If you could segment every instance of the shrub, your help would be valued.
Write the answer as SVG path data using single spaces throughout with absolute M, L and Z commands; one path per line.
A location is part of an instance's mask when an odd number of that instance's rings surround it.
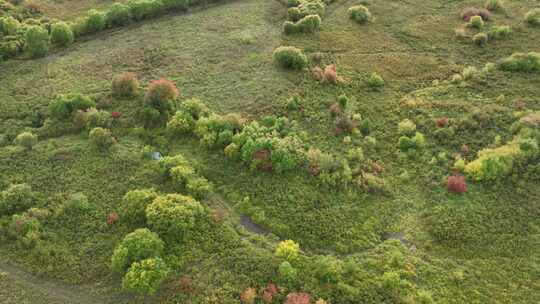
M 464 177 L 460 175 L 453 175 L 448 177 L 447 182 L 447 190 L 451 192 L 458 193 L 462 193 L 467 192 L 467 185 L 466 181 Z
M 72 95 L 57 95 L 53 101 L 49 106 L 49 112 L 52 117 L 59 120 L 64 120 L 70 117 L 74 111 L 79 110 L 85 110 L 96 106 L 94 101 L 88 97 L 80 94 L 76 94 Z
M 282 241 L 277 245 L 275 253 L 277 257 L 284 259 L 290 262 L 294 261 L 299 257 L 300 249 L 299 245 L 295 242 L 291 240 L 284 240 L 286 241 Z
M 486 0 L 485 4 L 484 5 L 485 9 L 489 10 L 490 11 L 500 11 L 505 9 L 501 0 Z
M 195 98 L 191 98 L 186 100 L 182 102 L 182 109 L 184 110 L 191 115 L 194 119 L 198 120 L 199 118 L 208 116 L 210 112 L 209 108 L 208 108 L 204 102 L 199 99 Z
M 499 64 L 500 69 L 507 71 L 515 72 L 540 73 L 540 53 L 534 52 L 528 53 L 514 53 L 509 57 L 502 60 Z
M 297 7 L 290 7 L 287 11 L 288 19 L 292 21 L 293 22 L 288 21 L 293 24 L 302 18 L 302 14 L 299 8 Z
M 488 36 L 484 33 L 478 33 L 473 36 L 473 43 L 481 47 L 483 47 L 487 44 L 488 40 Z
M 16 19 L 10 16 L 0 18 L 0 33 L 2 33 L 7 36 L 14 35 L 16 35 L 18 30 L 21 26 L 20 22 Z
M 382 88 L 385 84 L 385 82 L 383 78 L 376 73 L 375 72 L 371 74 L 367 81 L 368 86 L 372 88 Z
M 468 25 L 470 27 L 477 29 L 482 29 L 484 26 L 484 22 L 481 16 L 472 16 Z
M 65 46 L 73 43 L 74 39 L 74 35 L 70 27 L 67 23 L 63 22 L 58 22 L 51 25 L 51 41 L 53 44 L 57 44 L 63 46 Z
M 436 123 L 437 127 L 440 128 L 446 127 L 449 123 L 449 118 L 444 116 L 442 117 L 437 118 Z
M 164 79 L 160 79 L 152 82 L 151 83 L 146 94 L 144 98 L 146 104 L 152 107 L 157 110 L 162 114 L 169 114 L 172 109 L 172 102 L 178 97 L 180 93 L 178 89 L 174 83 L 168 80 Z
M 186 165 L 178 165 L 180 166 L 173 167 L 170 171 L 170 175 L 173 180 L 176 184 L 183 185 L 188 191 L 191 194 L 197 198 L 203 198 L 207 196 L 212 190 L 212 186 L 205 178 L 198 176 L 195 172 L 190 166 Z
M 112 85 L 112 92 L 113 96 L 118 97 L 131 97 L 136 95 L 138 91 L 139 87 L 139 83 L 135 74 L 131 73 L 123 73 L 113 78 Z
M 491 14 L 488 10 L 484 9 L 470 8 L 465 8 L 461 13 L 461 17 L 462 17 L 464 21 L 469 22 L 473 16 L 479 16 L 481 17 L 483 21 L 487 21 L 491 18 Z
M 48 52 L 49 48 L 48 41 L 49 43 L 49 36 L 47 30 L 40 26 L 35 25 L 28 28 L 25 34 L 25 47 L 31 57 L 36 58 L 45 56 Z
M 317 15 L 307 15 L 298 21 L 296 24 L 297 27 L 300 32 L 312 33 L 320 29 L 321 23 L 321 18 Z
M 122 281 L 122 287 L 126 290 L 141 295 L 152 295 L 156 293 L 163 282 L 167 277 L 169 273 L 169 268 L 163 260 L 159 258 L 149 258 L 132 264 Z
M 193 131 L 195 124 L 195 120 L 192 115 L 184 111 L 177 111 L 171 118 L 167 124 L 167 131 L 172 135 L 177 136 L 186 134 Z
M 416 124 L 410 120 L 409 119 L 405 119 L 398 124 L 398 130 L 399 134 L 404 135 L 408 135 L 413 134 L 416 130 Z
M 98 148 L 98 149 L 105 150 L 109 149 L 112 145 L 116 143 L 116 141 L 112 136 L 110 130 L 99 127 L 96 127 L 90 131 L 89 136 L 90 142 Z
M 162 236 L 174 240 L 181 240 L 187 236 L 196 228 L 197 220 L 206 215 L 204 207 L 197 201 L 191 197 L 178 194 L 171 194 L 157 197 L 146 209 L 146 216 L 149 225 Z
M 25 132 L 18 134 L 14 141 L 15 144 L 19 146 L 23 147 L 28 150 L 32 150 L 33 146 L 37 143 L 38 139 L 38 136 L 33 134 L 29 132 Z
M 81 193 L 75 193 L 70 195 L 67 199 L 64 204 L 64 208 L 66 212 L 71 214 L 72 215 L 80 215 L 89 211 L 92 207 L 87 196 L 85 194 Z
M 37 201 L 35 195 L 32 191 L 31 187 L 27 184 L 15 184 L 10 186 L 5 190 L 0 193 L 0 217 L 22 212 L 27 210 L 35 205 Z
M 86 31 L 90 33 L 94 32 L 98 32 L 104 29 L 106 25 L 106 18 L 105 14 L 96 10 L 93 9 L 89 11 L 87 16 L 85 20 L 85 27 Z
M 343 81 L 343 80 L 337 73 L 337 68 L 336 64 L 330 64 L 325 67 L 323 74 L 323 80 L 324 82 L 328 82 L 334 84 L 338 84 L 338 83 Z
M 111 124 L 112 118 L 111 114 L 109 112 L 101 110 L 97 110 L 96 108 L 91 108 L 84 112 L 86 116 L 86 122 L 85 126 L 88 130 L 92 130 L 94 128 L 98 127 L 105 128 L 109 128 Z
M 297 270 L 287 261 L 283 261 L 280 265 L 278 269 L 279 277 L 280 281 L 290 286 L 295 284 L 297 280 Z
M 416 132 L 414 137 L 402 136 L 399 139 L 398 145 L 400 150 L 404 152 L 406 152 L 412 149 L 416 149 L 421 148 L 425 145 L 425 139 L 422 133 Z
M 164 248 L 164 243 L 157 234 L 152 232 L 146 228 L 141 228 L 125 236 L 124 238 L 114 251 L 111 260 L 111 267 L 114 272 L 123 274 L 132 264 L 132 263 L 141 261 L 145 259 L 159 257 L 163 254 Z
M 140 190 L 133 190 L 126 193 L 122 199 L 121 203 L 119 207 L 119 212 L 121 220 L 133 226 L 137 227 L 141 227 L 146 225 L 146 218 L 145 211 L 148 205 L 152 203 L 154 199 L 158 196 L 157 192 L 153 189 L 144 189 Z
M 109 9 L 106 13 L 105 17 L 106 23 L 108 27 L 121 26 L 127 25 L 131 20 L 131 15 L 129 7 L 127 5 L 120 3 L 114 3 Z
M 529 25 L 536 26 L 540 26 L 540 8 L 535 8 L 528 12 L 525 16 L 525 20 Z
M 494 26 L 489 30 L 488 35 L 490 39 L 501 39 L 506 38 L 510 36 L 512 32 L 510 27 L 508 26 Z
M 307 58 L 301 50 L 294 47 L 286 46 L 281 46 L 274 51 L 273 56 L 274 61 L 282 67 L 292 69 L 301 69 L 307 66 L 308 62 Z
M 363 24 L 371 20 L 372 16 L 368 8 L 362 5 L 357 5 L 349 8 L 348 10 L 350 17 L 350 18 L 359 23 Z

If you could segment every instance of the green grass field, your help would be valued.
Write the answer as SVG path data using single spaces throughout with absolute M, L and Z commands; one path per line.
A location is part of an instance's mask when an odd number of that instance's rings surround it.
M 540 282 L 540 58 L 531 72 L 513 72 L 502 68 L 501 60 L 515 53 L 540 52 L 540 28 L 523 21 L 527 12 L 540 5 L 534 0 L 504 0 L 504 9 L 493 12 L 482 30 L 467 29 L 467 37 L 458 38 L 455 30 L 466 26 L 459 12 L 468 7 L 484 7 L 484 1 L 408 0 L 328 1 L 319 31 L 284 35 L 282 25 L 287 18 L 287 6 L 276 0 L 234 0 L 197 7 L 185 12 L 172 12 L 83 36 L 67 47 L 51 47 L 46 57 L 31 59 L 23 55 L 0 62 L 0 191 L 6 194 L 11 185 L 28 183 L 34 194 L 32 209 L 8 213 L 3 205 L 20 200 L 0 193 L 0 303 L 268 303 L 308 304 L 287 299 L 288 294 L 300 292 L 310 294 L 312 303 L 540 303 Z M 166 156 L 183 155 L 190 167 L 213 185 L 209 194 L 199 200 L 208 215 L 182 236 L 161 233 L 157 224 L 145 224 L 162 238 L 166 247 L 161 256 L 170 270 L 155 294 L 138 296 L 122 285 L 123 275 L 111 271 L 111 257 L 125 236 L 141 226 L 130 225 L 122 218 L 123 198 L 128 191 L 152 188 L 162 195 L 174 193 L 194 195 L 187 185 L 178 185 L 172 173 L 162 173 L 157 161 L 141 156 L 146 145 Z M 172 81 L 180 91 L 176 104 L 197 97 L 215 114 L 237 113 L 248 121 L 265 125 L 269 115 L 288 118 L 287 126 L 270 135 L 292 141 L 301 159 L 295 169 L 279 173 L 275 164 L 271 171 L 252 161 L 262 154 L 260 149 L 245 162 L 228 157 L 222 146 L 206 147 L 199 129 L 172 135 L 165 121 L 148 128 L 140 116 L 151 81 L 162 78 Z M 58 94 L 89 95 L 105 113 L 122 113 L 108 127 L 117 141 L 107 152 L 96 148 L 87 129 L 74 128 L 75 114 L 62 122 L 52 118 L 50 105 Z M 454 165 L 459 158 L 469 165 L 479 158 L 479 151 L 507 146 L 518 150 L 507 173 L 476 181 L 473 174 Z M 363 150 L 362 160 L 348 159 L 354 180 L 327 184 L 312 169 L 308 150 L 316 148 L 342 161 L 354 147 Z M 73 21 L 93 8 L 106 10 L 114 1 L 35 1 L 46 17 Z M 302 70 L 287 70 L 274 63 L 273 51 L 280 46 L 293 46 L 304 51 L 310 62 Z M 123 72 L 135 73 L 142 87 L 134 97 L 122 98 L 111 96 L 111 80 Z M 351 132 L 336 132 L 336 118 L 330 112 L 341 94 L 350 100 L 343 112 L 362 116 Z M 406 119 L 414 122 L 414 131 L 426 137 L 423 147 L 399 150 L 405 134 L 398 125 Z M 504 25 L 511 27 L 511 35 L 504 39 L 490 39 L 484 47 L 473 44 L 470 35 Z M 292 240 L 300 246 L 299 258 L 287 260 L 296 274 L 285 274 L 282 257 L 276 251 L 284 240 Z M 316 81 L 312 68 L 335 64 L 340 80 L 337 84 Z M 373 16 L 365 25 L 349 19 L 349 7 L 363 3 Z M 448 191 L 447 178 L 456 174 L 466 178 L 466 193 Z M 31 149 L 24 149 L 15 138 L 24 131 L 39 135 Z M 25 233 L 27 225 L 16 217 L 21 214 L 40 223 L 36 234 Z M 79 192 L 88 197 L 88 206 L 72 207 L 71 197 Z M 373 72 L 384 78 L 384 87 L 374 88 L 368 84 Z M 278 292 L 268 301 L 264 294 L 269 283 L 277 284 Z M 255 288 L 256 298 L 251 302 L 246 296 L 248 288 Z M 117 223 L 106 222 L 116 212 L 121 214 Z M 290 107 L 290 98 L 296 97 L 300 107 Z M 495 163 L 487 174 L 500 171 Z

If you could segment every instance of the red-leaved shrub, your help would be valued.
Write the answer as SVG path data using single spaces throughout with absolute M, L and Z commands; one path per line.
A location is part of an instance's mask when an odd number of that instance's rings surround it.
M 287 295 L 287 298 L 285 304 L 309 304 L 311 300 L 311 296 L 309 294 L 305 293 L 291 293 Z
M 164 79 L 160 79 L 152 82 L 151 83 L 145 96 L 145 102 L 150 105 L 159 110 L 166 108 L 164 104 L 174 100 L 178 97 L 180 93 L 178 89 L 174 83 L 168 80 Z
M 262 299 L 264 303 L 268 304 L 272 303 L 273 298 L 278 292 L 277 286 L 275 284 L 271 283 L 269 283 L 262 293 Z
M 107 224 L 110 226 L 114 225 L 118 220 L 119 219 L 119 215 L 115 212 L 113 212 L 109 214 L 107 220 Z
M 324 79 L 324 73 L 322 69 L 319 67 L 317 66 L 311 69 L 311 73 L 315 80 L 322 82 Z
M 466 181 L 464 177 L 460 175 L 452 175 L 454 176 L 449 176 L 447 180 L 447 190 L 451 192 L 458 193 L 462 193 L 467 192 L 467 186 Z
M 114 119 L 117 119 L 121 117 L 122 115 L 122 113 L 120 112 L 114 111 L 111 113 L 111 117 Z
M 437 127 L 442 128 L 448 125 L 449 121 L 450 120 L 446 117 L 441 117 L 437 119 L 436 122 Z

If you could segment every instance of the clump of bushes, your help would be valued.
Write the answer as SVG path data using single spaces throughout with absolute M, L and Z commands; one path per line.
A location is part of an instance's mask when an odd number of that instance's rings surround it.
M 153 189 L 142 189 L 138 190 L 133 190 L 126 193 L 123 197 L 119 207 L 119 216 L 122 221 L 127 223 L 132 226 L 137 227 L 141 227 L 146 225 L 146 216 L 145 211 L 147 206 L 152 203 L 155 198 L 158 197 L 158 193 Z
M 159 162 L 162 173 L 165 177 L 170 177 L 175 184 L 185 188 L 189 193 L 197 198 L 203 198 L 212 192 L 212 186 L 210 182 L 202 176 L 198 175 L 181 154 L 179 154 L 172 157 L 166 157 L 160 160 Z
M 502 60 L 499 64 L 499 68 L 506 71 L 517 72 L 536 73 L 540 73 L 540 53 L 534 52 L 528 53 L 515 53 L 508 57 Z
M 535 8 L 528 12 L 525 16 L 525 20 L 529 25 L 536 26 L 540 26 L 540 8 Z
M 38 136 L 30 132 L 25 132 L 18 134 L 14 141 L 15 144 L 24 148 L 28 150 L 32 150 L 33 146 L 37 144 L 38 138 Z
M 174 83 L 168 80 L 164 79 L 160 79 L 152 82 L 151 83 L 146 94 L 144 98 L 146 105 L 158 111 L 161 116 L 165 116 L 167 119 L 173 107 L 173 103 L 179 95 L 180 93 L 178 89 Z
M 51 42 L 58 45 L 62 46 L 66 46 L 73 43 L 74 39 L 74 35 L 71 28 L 67 23 L 63 22 L 58 22 L 51 25 Z
M 2 33 L 7 36 L 11 35 L 15 35 L 21 26 L 21 23 L 16 19 L 11 16 L 6 16 L 8 17 L 4 17 L 0 18 L 0 33 Z
M 146 228 L 142 228 L 134 231 L 126 236 L 114 251 L 111 260 L 111 267 L 114 272 L 122 274 L 135 262 L 138 262 L 150 258 L 161 257 L 164 250 L 164 243 L 157 234 L 152 232 Z
M 127 5 L 120 3 L 114 3 L 107 12 L 105 16 L 106 23 L 108 27 L 121 26 L 127 25 L 131 20 L 131 13 L 129 8 Z
M 135 74 L 131 73 L 122 73 L 122 74 L 115 76 L 112 82 L 112 92 L 113 96 L 118 97 L 131 97 L 137 95 L 139 87 L 139 83 L 137 78 Z
M 491 39 L 502 39 L 507 38 L 511 35 L 512 31 L 510 27 L 508 26 L 493 26 L 488 32 L 488 37 Z
M 30 186 L 27 184 L 15 184 L 10 186 L 5 190 L 0 193 L 0 216 L 12 215 L 16 213 L 24 212 L 35 205 L 37 201 L 36 197 Z
M 96 127 L 90 131 L 89 136 L 90 142 L 99 149 L 102 150 L 108 150 L 112 145 L 116 143 L 116 141 L 109 130 L 104 128 L 98 127 Z
M 146 209 L 146 215 L 148 223 L 153 230 L 157 232 L 163 237 L 167 239 L 181 241 L 192 233 L 196 228 L 199 221 L 207 216 L 207 211 L 200 203 L 191 197 L 178 194 L 170 194 L 157 197 Z
M 312 69 L 311 72 L 312 76 L 317 80 L 322 83 L 329 82 L 327 83 L 337 84 L 341 82 L 343 82 L 343 78 L 339 76 L 337 72 L 337 68 L 336 64 L 331 64 L 326 66 L 324 70 L 317 66 Z
M 95 102 L 90 98 L 86 96 L 79 94 L 74 94 L 72 95 L 57 95 L 53 101 L 49 106 L 49 112 L 52 117 L 59 120 L 65 120 L 71 117 L 72 114 L 77 110 L 86 110 L 96 106 Z
M 128 4 L 132 18 L 136 21 L 138 21 L 152 17 L 157 15 L 161 13 L 165 10 L 163 2 L 159 0 L 131 0 Z
M 49 36 L 47 30 L 40 26 L 35 25 L 30 27 L 26 30 L 25 37 L 25 48 L 26 50 L 32 58 L 36 58 L 45 56 L 48 52 L 49 48 Z
M 156 293 L 163 282 L 167 277 L 170 271 L 166 263 L 160 258 L 149 258 L 151 259 L 146 259 L 139 262 L 134 262 L 125 275 L 122 281 L 122 287 L 126 290 L 141 295 L 152 295 Z
M 372 16 L 368 8 L 362 5 L 357 5 L 349 8 L 348 10 L 350 17 L 350 18 L 359 23 L 363 24 L 369 22 L 372 18 Z
M 88 14 L 84 22 L 85 32 L 91 33 L 96 32 L 98 32 L 104 29 L 106 25 L 106 19 L 105 14 L 96 10 L 93 9 L 88 12 Z
M 295 22 L 289 21 L 285 21 L 283 25 L 283 30 L 285 34 L 290 34 L 302 32 L 303 33 L 311 33 L 315 32 L 320 29 L 321 23 L 321 18 L 317 15 L 308 15 Z
M 405 136 L 401 136 L 399 139 L 398 143 L 399 149 L 403 152 L 407 152 L 414 151 L 421 148 L 426 145 L 425 144 L 425 139 L 422 133 L 418 132 L 417 131 L 413 137 Z
M 308 65 L 308 60 L 305 54 L 299 49 L 294 47 L 288 46 L 281 46 L 276 49 L 273 54 L 273 58 L 275 62 L 279 65 L 284 68 L 293 69 L 301 69 Z
M 234 135 L 241 131 L 245 124 L 245 120 L 237 114 L 232 113 L 225 115 L 210 114 L 209 116 L 200 118 L 196 123 L 195 129 L 195 133 L 200 139 L 201 144 L 209 148 L 218 147 L 223 148 L 232 142 Z

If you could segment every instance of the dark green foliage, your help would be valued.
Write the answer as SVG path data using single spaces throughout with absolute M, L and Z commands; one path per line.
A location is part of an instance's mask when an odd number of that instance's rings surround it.
M 135 262 L 138 262 L 150 258 L 154 258 L 161 257 L 164 251 L 164 242 L 160 239 L 158 235 L 145 228 L 136 230 L 125 237 L 115 250 L 111 259 L 111 267 L 114 272 L 122 274 Z
M 512 33 L 512 31 L 510 27 L 508 26 L 494 26 L 489 30 L 488 35 L 490 39 L 504 39 L 509 37 Z
M 383 87 L 384 87 L 385 83 L 384 79 L 381 76 L 374 72 L 369 77 L 367 81 L 368 86 L 375 89 L 379 89 Z
M 132 264 L 122 281 L 122 288 L 128 291 L 140 295 L 152 295 L 156 293 L 163 282 L 167 277 L 169 273 L 169 268 L 163 260 L 159 258 L 150 258 Z
M 90 98 L 81 94 L 71 94 L 69 95 L 60 95 L 56 96 L 54 100 L 49 104 L 49 112 L 52 117 L 59 120 L 65 120 L 70 118 L 73 113 L 77 110 L 85 110 L 95 106 L 95 102 Z
M 308 62 L 307 58 L 301 50 L 294 47 L 286 46 L 281 46 L 276 49 L 273 54 L 274 61 L 282 67 L 292 69 L 301 69 L 307 66 Z
M 6 16 L 8 17 L 1 17 L 0 20 L 0 33 L 2 33 L 7 36 L 10 35 L 15 35 L 21 26 L 20 22 L 16 19 L 10 16 Z
M 87 32 L 91 33 L 100 31 L 104 29 L 106 25 L 106 18 L 105 14 L 96 10 L 90 10 L 87 15 L 86 19 L 84 19 L 86 31 Z
M 116 143 L 116 141 L 112 135 L 110 131 L 110 130 L 99 127 L 95 127 L 97 128 L 92 129 L 89 134 L 89 139 L 91 143 L 99 149 L 102 150 L 108 150 L 112 145 Z
M 499 64 L 499 66 L 502 70 L 514 72 L 539 73 L 540 73 L 540 53 L 531 52 L 529 53 L 514 53 L 509 57 L 502 60 Z
M 109 9 L 106 13 L 105 18 L 107 27 L 122 26 L 126 25 L 131 22 L 131 14 L 129 6 L 121 3 L 114 3 Z
M 164 3 L 160 0 L 131 0 L 128 4 L 132 18 L 136 21 L 139 21 L 144 19 L 153 17 L 162 13 L 164 9 Z
M 146 208 L 158 195 L 156 191 L 152 189 L 144 189 L 142 190 L 133 190 L 126 193 L 120 202 L 119 211 L 120 220 L 134 227 L 142 227 L 146 225 L 146 216 L 145 214 Z
M 146 208 L 146 215 L 149 226 L 167 240 L 173 240 L 180 241 L 189 236 L 192 231 L 197 229 L 197 222 L 204 218 L 207 213 L 203 206 L 197 201 L 191 197 L 178 194 L 168 194 L 157 198 Z
M 13 214 L 22 212 L 27 210 L 35 205 L 37 201 L 35 195 L 32 191 L 30 186 L 26 184 L 15 184 L 10 186 L 5 190 L 0 193 L 0 217 Z
M 31 26 L 26 30 L 25 37 L 25 48 L 31 57 L 36 58 L 45 56 L 48 52 L 49 48 L 49 36 L 47 30 L 40 26 Z
M 54 45 L 55 44 L 63 46 L 66 46 L 73 43 L 74 39 L 74 35 L 70 27 L 67 23 L 63 22 L 58 22 L 51 25 L 51 41 Z

